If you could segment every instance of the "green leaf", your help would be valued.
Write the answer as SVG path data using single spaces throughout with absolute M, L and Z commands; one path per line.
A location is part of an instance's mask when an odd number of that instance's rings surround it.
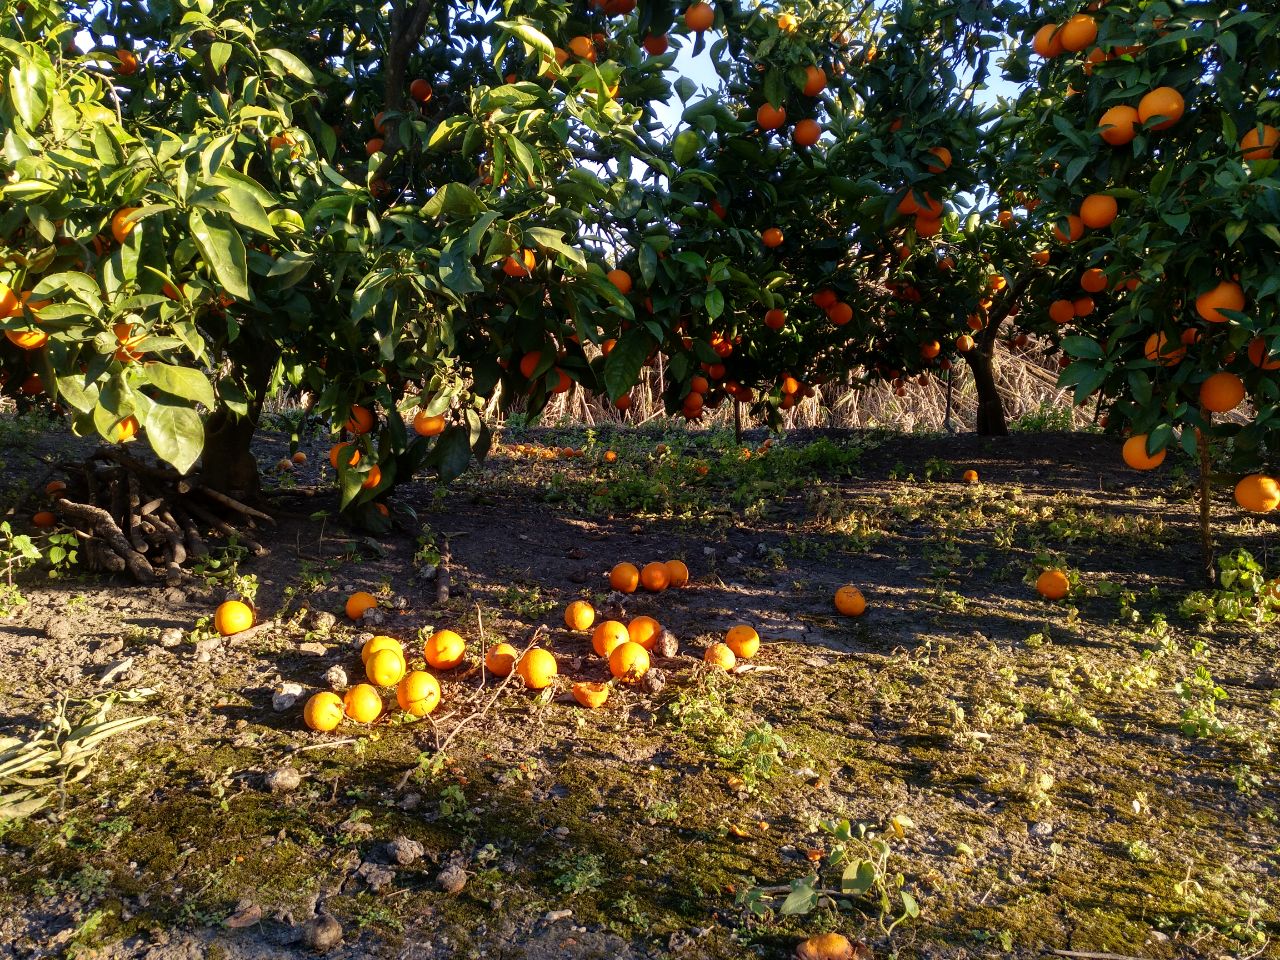
M 723 312 L 725 303 L 723 294 L 719 288 L 711 288 L 705 295 L 704 301 L 706 310 L 709 318 L 713 320 L 717 319 Z
M 488 209 L 487 205 L 481 199 L 470 187 L 458 182 L 449 182 L 442 186 L 422 208 L 423 217 L 438 217 L 444 214 L 456 216 L 471 216 Z
M 1103 358 L 1103 349 L 1095 340 L 1082 336 L 1068 336 L 1062 340 L 1062 348 L 1068 355 L 1077 358 L 1099 360 Z
M 28 61 L 10 68 L 8 87 L 9 98 L 24 126 L 31 131 L 35 131 L 47 112 L 49 104 L 49 79 L 34 62 Z
M 203 425 L 199 415 L 190 407 L 157 402 L 144 412 L 146 435 L 153 450 L 161 459 L 171 464 L 182 474 L 188 473 L 201 454 L 204 441 Z
M 844 871 L 841 880 L 841 891 L 853 895 L 864 895 L 871 890 L 875 883 L 876 873 L 874 863 L 864 860 L 849 863 Z
M 439 263 L 440 280 L 450 289 L 459 294 L 476 293 L 481 292 L 484 288 L 468 256 L 466 236 L 451 241 L 441 252 Z
M 455 424 L 446 428 L 438 439 L 432 458 L 435 464 L 440 479 L 446 482 L 450 482 L 460 476 L 468 467 L 471 457 L 470 430 L 464 426 Z
M 796 915 L 809 913 L 816 907 L 819 897 L 814 885 L 814 878 L 809 877 L 791 882 L 793 888 L 780 909 L 781 915 Z
M 262 51 L 264 58 L 268 60 L 273 72 L 278 76 L 292 75 L 306 83 L 312 85 L 316 84 L 316 77 L 309 67 L 300 59 L 289 51 L 277 48 Z
M 182 399 L 201 404 L 210 410 L 215 406 L 216 400 L 212 385 L 204 373 L 197 369 L 157 362 L 143 364 L 142 372 L 145 379 L 162 391 Z
M 604 363 L 603 376 L 604 387 L 611 401 L 615 401 L 633 388 L 638 381 L 640 372 L 657 341 L 647 331 L 637 327 L 625 332 L 615 345 Z
M 219 199 L 223 201 L 232 219 L 242 226 L 274 239 L 276 234 L 266 211 L 253 192 L 238 186 L 225 188 Z
M 201 209 L 192 209 L 188 219 L 192 237 L 202 256 L 212 269 L 219 282 L 228 293 L 239 299 L 252 300 L 252 294 L 248 282 L 246 250 L 238 231 L 221 225 L 217 219 L 210 220 Z
M 562 255 L 572 263 L 579 267 L 585 267 L 586 261 L 585 255 L 582 250 L 565 242 L 563 231 L 542 227 L 527 227 L 524 232 L 525 240 L 531 242 L 544 249 L 550 250 Z

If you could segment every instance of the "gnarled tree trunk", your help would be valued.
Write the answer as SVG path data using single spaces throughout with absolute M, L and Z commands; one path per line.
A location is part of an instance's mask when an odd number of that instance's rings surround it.
M 984 349 L 976 348 L 963 355 L 973 375 L 977 394 L 977 403 L 976 432 L 984 436 L 1006 436 L 1009 432 L 1002 399 L 995 380 L 993 355 Z

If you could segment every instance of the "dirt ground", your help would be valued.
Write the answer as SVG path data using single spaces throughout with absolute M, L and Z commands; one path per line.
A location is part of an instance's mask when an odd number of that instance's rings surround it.
M 1111 953 L 1147 958 L 1280 956 L 1280 831 L 1275 750 L 1280 729 L 1280 631 L 1240 589 L 1213 591 L 1202 581 L 1189 465 L 1173 459 L 1152 476 L 1123 470 L 1113 438 L 1024 433 L 1002 438 L 815 433 L 740 445 L 724 434 L 508 430 L 493 457 L 446 490 L 425 482 L 395 494 L 393 534 L 373 538 L 321 517 L 332 504 L 323 437 L 307 440 L 308 466 L 270 481 L 276 527 L 260 530 L 272 554 L 255 562 L 228 552 L 220 565 L 173 587 L 141 588 L 76 572 L 28 571 L 0 626 L 0 735 L 30 736 L 66 697 L 68 716 L 127 691 L 110 716 L 153 715 L 156 720 L 102 743 L 94 771 L 26 819 L 0 822 L 0 957 L 285 958 L 312 955 L 317 913 L 341 927 L 334 958 L 788 958 L 801 938 L 829 929 L 867 940 L 878 956 L 945 958 Z M 272 695 L 285 682 L 320 691 L 334 666 L 361 680 L 359 645 L 372 632 L 394 635 L 421 667 L 421 637 L 445 626 L 467 638 L 469 664 L 441 675 L 442 707 L 419 723 L 392 709 L 378 723 L 315 734 L 301 724 L 302 701 L 276 711 Z M 606 708 L 588 712 L 567 696 L 569 680 L 609 678 L 587 635 L 563 628 L 563 607 L 580 597 L 617 617 L 651 614 L 680 638 L 680 655 L 655 661 L 661 682 L 613 688 Z M 562 676 L 541 696 L 479 670 L 483 649 L 501 638 L 523 648 L 541 624 Z M 76 449 L 68 437 L 9 425 L 0 434 L 0 503 L 13 504 L 53 452 Z M 607 573 L 615 562 L 685 560 L 693 582 L 658 594 L 610 595 Z M 1275 523 L 1243 519 L 1224 499 L 1215 517 L 1223 553 L 1242 547 L 1280 576 Z M 206 621 L 230 590 L 255 594 L 259 618 L 277 624 L 243 642 L 218 641 Z M 743 671 L 726 674 L 702 664 L 703 649 L 738 622 L 753 624 L 766 642 Z M 1034 575 L 1057 562 L 1072 572 L 1072 597 L 1052 604 L 1035 595 Z M 356 588 L 379 595 L 378 624 L 352 624 L 341 609 Z M 836 615 L 831 596 L 846 582 L 862 588 L 870 606 L 860 619 Z M 452 592 L 439 604 L 433 567 L 447 541 Z M 282 436 L 264 437 L 261 460 L 273 464 L 287 448 Z

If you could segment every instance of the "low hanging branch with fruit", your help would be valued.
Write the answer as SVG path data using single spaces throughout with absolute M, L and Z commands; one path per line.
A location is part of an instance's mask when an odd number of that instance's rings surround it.
M 56 515 L 75 530 L 90 568 L 115 573 L 127 573 L 140 584 L 181 580 L 187 566 L 209 556 L 208 538 L 212 536 L 239 543 L 257 557 L 269 552 L 248 533 L 259 523 L 274 525 L 272 517 L 227 495 L 201 485 L 198 478 L 184 477 L 175 471 L 144 462 L 117 448 L 102 448 L 83 462 L 58 465 L 68 480 L 52 482 L 48 488 Z

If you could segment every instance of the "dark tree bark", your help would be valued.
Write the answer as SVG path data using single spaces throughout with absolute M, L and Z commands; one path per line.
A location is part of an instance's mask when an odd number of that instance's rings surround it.
M 256 501 L 260 493 L 259 467 L 251 449 L 251 443 L 257 429 L 257 417 L 238 417 L 223 408 L 211 415 L 207 424 L 200 477 L 202 485 L 240 500 Z
M 1002 399 L 995 380 L 993 355 L 982 349 L 976 348 L 963 355 L 973 375 L 977 394 L 977 412 L 975 429 L 978 434 L 984 436 L 1006 436 L 1009 432 Z

